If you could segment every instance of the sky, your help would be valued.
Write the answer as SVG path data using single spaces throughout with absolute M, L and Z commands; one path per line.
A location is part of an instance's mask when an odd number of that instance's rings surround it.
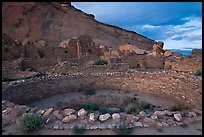
M 202 48 L 202 2 L 72 2 L 72 5 L 86 13 L 94 15 L 96 20 L 102 22 L 120 27 L 127 30 L 134 31 L 142 35 L 154 40 L 159 41 L 164 41 L 164 49 L 172 49 L 195 48 Z

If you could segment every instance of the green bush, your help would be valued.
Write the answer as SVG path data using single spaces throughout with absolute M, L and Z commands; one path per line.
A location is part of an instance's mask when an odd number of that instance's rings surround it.
M 113 128 L 113 130 L 116 134 L 117 135 L 129 135 L 132 131 L 133 129 L 132 128 L 128 128 L 128 126 L 126 125 L 120 125 L 119 128 Z
M 41 77 L 49 75 L 45 72 L 40 72 L 34 76 L 39 77 Z
M 99 112 L 101 112 L 103 114 L 109 113 L 109 111 L 107 107 L 102 106 L 99 108 Z
M 74 125 L 73 130 L 73 131 L 75 135 L 79 135 L 84 134 L 84 133 L 86 130 L 83 126 L 81 127 L 77 126 L 79 125 Z
M 138 112 L 142 109 L 141 108 L 140 104 L 136 103 L 130 103 L 126 106 L 125 111 L 125 112 L 130 113 L 140 113 Z
M 197 70 L 198 71 L 194 74 L 197 76 L 202 76 L 202 69 L 201 69 Z
M 175 105 L 171 107 L 170 110 L 173 111 L 179 111 L 183 108 L 182 107 L 178 105 Z
M 100 60 L 95 61 L 95 65 L 105 65 L 106 64 L 107 66 L 108 62 L 107 61 L 103 59 L 98 59 Z
M 83 103 L 82 106 L 86 111 L 91 112 L 99 110 L 100 107 L 99 106 L 97 103 L 87 102 L 85 103 Z
M 143 109 L 152 109 L 154 106 L 151 104 L 150 103 L 142 102 L 141 105 Z
M 84 93 L 86 95 L 92 95 L 96 94 L 96 93 L 94 88 L 89 88 L 85 90 Z
M 4 82 L 15 81 L 16 79 L 11 78 L 7 77 L 2 77 L 2 82 Z
M 20 122 L 21 127 L 23 131 L 29 132 L 34 131 L 40 128 L 45 124 L 45 120 L 41 115 L 34 113 L 32 114 L 27 114 L 23 116 Z

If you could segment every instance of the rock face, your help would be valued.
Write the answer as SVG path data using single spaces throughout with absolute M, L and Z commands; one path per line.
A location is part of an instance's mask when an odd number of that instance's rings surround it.
M 123 45 L 119 46 L 119 50 L 124 52 L 125 51 L 133 52 L 139 55 L 141 55 L 145 54 L 145 50 L 143 50 L 134 46 L 130 44 L 126 45 Z
M 91 36 L 96 44 L 109 46 L 117 47 L 122 44 L 131 43 L 131 44 L 139 46 L 139 48 L 146 50 L 152 50 L 152 45 L 156 42 L 134 32 L 127 31 L 117 27 L 101 23 L 95 20 L 93 15 L 86 14 L 70 5 L 71 4 L 64 4 L 67 6 L 60 6 L 60 3 L 54 2 L 20 2 L 22 3 L 14 2 L 4 2 L 2 5 L 2 32 L 7 34 L 16 39 L 20 41 L 27 39 L 31 42 L 42 40 L 46 41 L 48 46 L 52 47 L 56 47 L 60 42 L 74 37 L 78 37 L 83 34 Z M 103 29 L 105 31 L 99 31 Z

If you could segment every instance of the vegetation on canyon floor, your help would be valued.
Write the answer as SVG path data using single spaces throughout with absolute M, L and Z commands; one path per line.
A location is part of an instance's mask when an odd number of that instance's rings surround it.
M 45 120 L 41 115 L 34 113 L 30 114 L 27 114 L 23 116 L 20 122 L 21 128 L 23 131 L 27 132 L 31 132 L 36 130 L 40 128 L 45 124 Z

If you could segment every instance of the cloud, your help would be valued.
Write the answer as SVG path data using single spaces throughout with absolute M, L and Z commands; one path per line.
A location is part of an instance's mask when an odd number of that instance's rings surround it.
M 202 2 L 72 2 L 73 5 L 78 8 L 87 13 L 94 14 L 97 20 L 108 24 L 115 25 L 128 30 L 134 31 L 151 39 L 158 41 L 165 41 L 165 48 L 172 47 L 170 48 L 176 47 L 175 48 L 179 47 L 182 48 L 182 46 L 186 47 L 193 46 L 201 48 L 202 46 Z
M 152 39 L 163 41 L 165 42 L 166 47 L 170 47 L 170 45 L 175 46 L 176 46 L 176 43 L 178 43 L 178 45 L 185 45 L 184 43 L 189 43 L 187 44 L 188 46 L 191 42 L 191 46 L 195 46 L 201 48 L 202 46 L 202 18 L 194 17 L 186 17 L 185 20 L 186 21 L 184 24 L 176 25 L 161 25 L 159 26 L 146 24 L 144 25 L 137 25 L 131 26 L 128 28 L 126 29 L 133 30 L 142 34 L 146 34 L 146 36 Z M 180 19 L 183 20 L 183 19 L 184 18 Z

